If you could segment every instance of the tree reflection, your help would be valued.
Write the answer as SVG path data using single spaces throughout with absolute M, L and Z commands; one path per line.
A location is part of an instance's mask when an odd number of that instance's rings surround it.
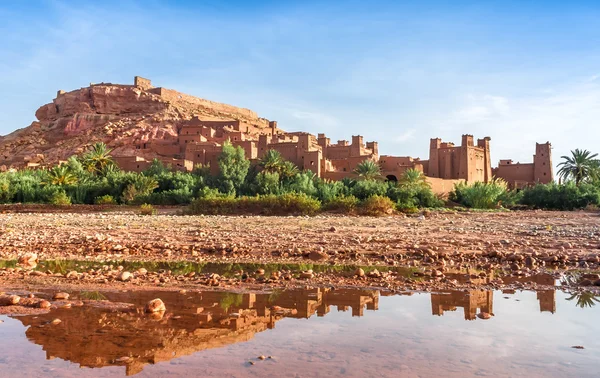
M 600 303 L 600 297 L 594 293 L 589 291 L 581 291 L 583 292 L 569 293 L 571 296 L 565 300 L 571 301 L 576 300 L 576 305 L 581 308 L 592 307 L 596 305 L 596 303 Z

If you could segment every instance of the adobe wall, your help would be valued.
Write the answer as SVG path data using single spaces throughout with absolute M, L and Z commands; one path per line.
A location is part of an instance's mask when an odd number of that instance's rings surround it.
M 210 171 L 212 175 L 218 175 L 219 171 L 218 162 L 218 158 L 222 151 L 222 146 L 209 142 L 206 142 L 198 144 L 187 144 L 185 152 L 185 159 L 191 161 L 194 166 L 198 164 L 206 165 L 210 165 Z
M 366 160 L 370 160 L 372 158 L 368 155 L 364 156 L 351 157 L 340 159 L 328 159 L 331 163 L 333 169 L 337 171 L 348 172 L 353 172 L 359 164 Z
M 416 160 L 411 157 L 405 157 L 395 156 L 383 155 L 379 157 L 379 162 L 380 166 L 383 171 L 394 171 L 399 168 L 410 168 L 414 166 L 415 162 L 420 162 L 417 158 Z
M 139 76 L 135 76 L 134 79 L 134 86 L 135 86 L 143 90 L 148 90 L 152 88 L 151 80 Z
M 257 143 L 254 141 L 250 141 L 247 140 L 243 141 L 233 141 L 231 142 L 233 146 L 240 146 L 243 150 L 244 148 L 245 156 L 246 158 L 251 160 L 259 158 L 258 157 L 258 152 Z
M 458 183 L 465 182 L 465 180 L 459 179 L 445 179 L 429 177 L 426 177 L 427 182 L 430 186 L 434 194 L 439 195 L 445 195 L 449 193 L 454 190 L 454 186 Z
M 302 168 L 305 170 L 309 170 L 315 173 L 320 178 L 322 173 L 321 170 L 322 152 L 319 148 L 319 150 L 309 151 L 305 151 L 302 157 L 303 164 Z
M 179 144 L 175 140 L 171 143 L 160 142 L 156 141 L 152 141 L 150 144 L 150 149 L 159 155 L 166 156 L 175 156 L 181 154 L 182 150 Z
M 124 156 L 118 157 L 113 157 L 113 161 L 118 165 L 120 169 L 126 171 L 141 172 L 145 170 L 150 166 L 151 162 L 139 157 L 135 156 Z
M 500 165 L 494 169 L 494 176 L 501 179 L 505 180 L 511 187 L 518 187 L 522 186 L 527 183 L 534 183 L 534 163 L 512 163 L 508 164 Z

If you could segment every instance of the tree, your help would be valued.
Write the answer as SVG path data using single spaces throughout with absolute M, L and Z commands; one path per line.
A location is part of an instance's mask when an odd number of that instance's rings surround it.
M 582 150 L 576 149 L 571 151 L 571 156 L 564 156 L 560 157 L 565 160 L 558 165 L 560 168 L 557 174 L 564 180 L 574 179 L 577 186 L 579 186 L 581 182 L 587 179 L 594 174 L 598 166 L 597 160 L 594 160 L 598 154 L 593 154 L 587 150 Z
M 152 177 L 142 175 L 144 174 L 140 174 L 135 176 L 133 182 L 128 185 L 123 192 L 122 197 L 125 203 L 129 203 L 135 200 L 136 196 L 144 196 L 148 195 L 154 191 L 158 186 L 158 182 Z
M 280 168 L 279 172 L 282 180 L 284 181 L 288 181 L 292 179 L 301 172 L 299 171 L 298 167 L 295 164 L 290 161 L 283 161 Z
M 235 194 L 237 193 L 244 182 L 250 166 L 250 161 L 246 159 L 244 150 L 239 146 L 235 147 L 229 142 L 224 142 L 222 153 L 218 156 L 219 174 L 219 182 L 221 189 L 224 193 Z
M 68 165 L 60 165 L 52 168 L 48 173 L 48 183 L 53 185 L 62 186 L 71 185 L 77 183 L 77 178 L 69 169 Z
M 413 168 L 412 168 L 405 171 L 401 176 L 399 181 L 399 185 L 403 187 L 418 188 L 428 188 L 429 186 L 426 177 L 423 172 Z
M 265 171 L 271 173 L 280 173 L 282 169 L 283 163 L 284 165 L 284 160 L 279 152 L 275 150 L 268 150 L 265 154 L 261 160 L 259 164 L 263 169 Z
M 372 180 L 380 178 L 381 174 L 381 169 L 379 165 L 375 161 L 371 160 L 364 160 L 363 162 L 359 163 L 354 171 L 359 177 L 365 180 Z
M 85 168 L 89 171 L 97 174 L 102 172 L 106 166 L 110 165 L 114 165 L 114 161 L 112 159 L 110 153 L 113 151 L 107 147 L 105 143 L 100 142 L 93 145 L 90 151 L 89 151 L 83 155 L 83 164 Z

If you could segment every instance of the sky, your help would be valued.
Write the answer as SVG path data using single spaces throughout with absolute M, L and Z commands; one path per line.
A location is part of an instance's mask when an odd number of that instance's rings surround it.
M 380 154 L 428 158 L 430 137 L 460 144 L 462 134 L 472 134 L 476 138 L 491 137 L 492 166 L 502 159 L 531 163 L 536 143 L 552 142 L 554 162 L 577 147 L 600 153 L 600 1 L 378 1 L 133 1 L 2 0 L 0 6 L 0 136 L 34 122 L 36 109 L 54 98 L 58 89 L 71 90 L 87 86 L 92 82 L 132 83 L 135 75 L 150 78 L 154 84 L 204 98 L 251 109 L 288 131 L 324 133 L 334 141 L 360 134 L 367 141 L 378 140 Z

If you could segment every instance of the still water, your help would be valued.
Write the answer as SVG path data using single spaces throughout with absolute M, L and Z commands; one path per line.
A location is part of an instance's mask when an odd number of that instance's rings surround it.
M 134 375 L 138 377 L 264 377 L 467 377 L 471 376 L 518 377 L 597 377 L 600 373 L 600 306 L 594 296 L 576 296 L 558 291 L 499 291 L 443 292 L 387 296 L 375 290 L 327 289 L 298 289 L 265 294 L 242 294 L 218 292 L 71 292 L 72 297 L 84 300 L 85 305 L 53 309 L 47 314 L 0 316 L 0 377 L 101 377 Z M 158 296 L 165 302 L 167 310 L 162 317 L 149 317 L 140 309 L 147 301 Z M 477 316 L 482 312 L 494 314 L 489 320 Z M 60 324 L 49 324 L 54 319 L 61 319 Z

